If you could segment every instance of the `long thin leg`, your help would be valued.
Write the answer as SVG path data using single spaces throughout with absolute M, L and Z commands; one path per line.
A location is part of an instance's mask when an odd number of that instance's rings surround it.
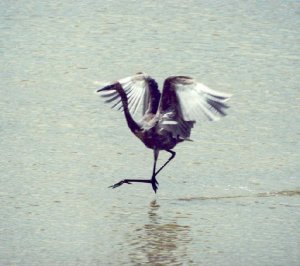
M 156 172 L 156 164 L 159 152 L 159 150 L 154 150 L 154 158 L 153 171 L 151 179 L 126 179 L 122 180 L 119 182 L 111 186 L 108 187 L 111 188 L 116 188 L 120 186 L 125 183 L 127 184 L 131 184 L 135 182 L 142 183 L 151 183 L 152 185 L 152 187 L 156 194 L 156 192 L 158 187 L 158 183 L 155 177 L 157 173 Z M 161 170 L 160 168 L 159 172 Z
M 153 169 L 151 181 L 152 187 L 155 193 L 156 193 L 158 187 L 158 183 L 156 179 L 156 174 L 157 176 L 156 169 L 156 163 L 158 158 L 159 152 L 159 150 L 154 150 L 154 160 Z
M 155 174 L 155 177 L 170 161 L 176 156 L 176 152 L 175 152 L 171 150 L 165 150 L 170 153 L 171 153 L 171 156 L 166 163 L 162 166 L 160 168 Z
M 159 183 L 158 182 L 156 178 L 156 177 L 161 170 L 175 157 L 176 153 L 174 151 L 170 150 L 165 150 L 171 153 L 171 156 L 165 164 L 164 162 L 164 165 L 160 167 L 158 171 L 156 171 L 156 163 L 158 158 L 159 150 L 154 150 L 154 160 L 153 171 L 151 181 L 152 187 L 155 192 L 156 193 L 158 186 Z

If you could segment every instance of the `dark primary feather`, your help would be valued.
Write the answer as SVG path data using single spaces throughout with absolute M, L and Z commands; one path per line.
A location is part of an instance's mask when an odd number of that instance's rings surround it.
M 149 76 L 149 77 L 146 78 L 146 80 L 148 84 L 149 92 L 147 95 L 148 96 L 144 98 L 143 110 L 143 114 L 150 113 L 152 113 L 153 114 L 157 112 L 158 106 L 160 100 L 161 94 L 158 88 L 158 84 L 157 83 L 154 79 Z

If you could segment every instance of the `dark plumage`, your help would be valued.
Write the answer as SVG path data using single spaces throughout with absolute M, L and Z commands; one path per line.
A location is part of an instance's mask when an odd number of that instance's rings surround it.
M 164 83 L 162 93 L 158 90 L 158 86 L 155 80 L 145 73 L 139 73 L 133 76 L 125 78 L 98 90 L 102 97 L 106 98 L 106 103 L 113 103 L 112 108 L 123 109 L 128 126 L 132 132 L 136 136 L 149 148 L 154 150 L 154 162 L 152 175 L 151 179 L 124 179 L 110 187 L 115 188 L 125 183 L 130 184 L 134 182 L 150 183 L 156 193 L 158 183 L 156 179 L 157 174 L 174 158 L 176 153 L 172 150 L 178 143 L 189 139 L 193 125 L 203 116 L 211 120 L 216 120 L 225 115 L 225 109 L 229 107 L 225 103 L 230 97 L 230 95 L 212 90 L 191 78 L 186 76 L 176 76 L 167 78 Z M 171 154 L 169 160 L 158 170 L 156 170 L 156 164 L 158 156 L 160 150 L 165 150 Z M 139 123 L 132 118 L 140 108 L 138 107 L 142 107 L 142 119 Z

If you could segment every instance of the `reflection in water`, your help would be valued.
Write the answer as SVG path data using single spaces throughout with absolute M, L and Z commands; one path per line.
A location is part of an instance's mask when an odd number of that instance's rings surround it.
M 133 239 L 130 240 L 130 244 L 133 250 L 129 255 L 132 262 L 135 266 L 142 263 L 148 263 L 158 265 L 166 265 L 170 264 L 175 265 L 182 264 L 182 262 L 188 260 L 187 251 L 187 245 L 191 240 L 190 233 L 190 227 L 186 226 L 178 225 L 176 218 L 172 221 L 165 223 L 162 217 L 158 214 L 159 206 L 154 199 L 150 204 L 148 215 L 149 215 L 149 223 L 145 224 L 142 228 L 137 228 L 134 233 Z

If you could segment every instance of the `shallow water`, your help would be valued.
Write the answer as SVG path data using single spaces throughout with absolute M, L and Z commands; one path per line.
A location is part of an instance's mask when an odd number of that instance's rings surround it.
M 300 257 L 300 168 L 299 141 L 300 133 L 299 50 L 300 6 L 298 1 L 267 1 L 261 2 L 223 1 L 110 1 L 52 1 L 48 3 L 30 0 L 16 2 L 4 1 L 0 2 L 1 95 L 0 107 L 1 127 L 1 162 L 0 265 L 138 265 L 148 263 L 155 265 L 299 265 Z M 124 178 L 146 178 L 151 174 L 153 154 L 129 132 L 122 114 L 111 110 L 94 93 L 98 83 L 125 77 L 139 71 L 148 72 L 161 83 L 167 76 L 180 74 L 193 76 L 214 89 L 234 94 L 228 116 L 217 123 L 200 123 L 193 132 L 192 141 L 176 146 L 177 156 L 158 177 L 160 186 L 156 196 L 146 184 L 125 185 L 112 191 L 106 187 Z M 159 163 L 163 164 L 169 155 L 161 151 Z

